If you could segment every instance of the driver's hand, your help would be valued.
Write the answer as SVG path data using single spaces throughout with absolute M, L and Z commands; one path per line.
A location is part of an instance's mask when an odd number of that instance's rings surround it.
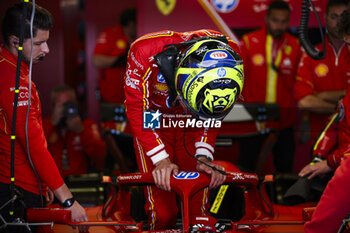
M 152 171 L 152 175 L 154 179 L 155 183 L 156 186 L 161 189 L 166 191 L 170 191 L 171 190 L 170 181 L 171 174 L 177 175 L 178 173 L 178 166 L 170 161 L 168 158 L 166 158 L 156 163 L 155 166 L 154 170 Z
M 196 167 L 198 171 L 204 172 L 211 175 L 211 180 L 209 185 L 209 189 L 214 189 L 223 184 L 226 178 L 225 175 L 213 170 L 213 169 L 200 162 L 197 162 L 197 166 Z M 211 166 L 215 167 L 219 170 L 225 171 L 223 170 L 225 169 L 221 166 L 213 163 L 204 157 L 201 157 L 197 159 L 200 160 Z
M 312 164 L 312 163 L 307 165 L 300 171 L 298 175 L 302 177 L 308 176 L 308 179 L 311 179 L 316 176 L 325 174 L 333 170 L 332 169 L 332 168 L 328 166 L 327 161 L 328 160 L 322 160 L 324 161 L 317 162 Z

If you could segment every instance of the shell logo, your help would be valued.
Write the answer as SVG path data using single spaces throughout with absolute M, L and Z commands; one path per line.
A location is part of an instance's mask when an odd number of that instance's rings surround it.
M 254 65 L 262 65 L 264 62 L 264 58 L 261 54 L 257 54 L 252 57 L 252 61 Z
M 164 92 L 168 90 L 168 88 L 166 84 L 155 84 L 154 88 L 155 86 L 155 90 L 156 89 L 160 91 Z
M 214 52 L 210 54 L 210 58 L 215 59 L 223 59 L 228 57 L 228 56 L 225 52 L 217 51 L 215 52 Z
M 318 77 L 322 77 L 326 76 L 329 70 L 328 66 L 326 64 L 320 63 L 322 64 L 318 64 L 315 69 L 315 72 Z

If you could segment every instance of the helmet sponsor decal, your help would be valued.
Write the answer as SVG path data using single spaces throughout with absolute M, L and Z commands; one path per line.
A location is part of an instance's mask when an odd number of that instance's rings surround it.
M 224 59 L 228 57 L 227 53 L 222 51 L 215 51 L 210 54 L 210 58 L 215 59 Z
M 223 42 L 218 40 L 212 40 L 208 39 L 197 42 L 187 49 L 183 55 L 176 71 L 175 83 L 177 94 L 179 95 L 181 102 L 189 111 L 195 117 L 201 119 L 209 119 L 213 118 L 222 120 L 227 115 L 232 108 L 234 103 L 240 94 L 244 85 L 243 63 L 241 57 L 233 49 Z M 264 58 L 260 55 L 262 59 Z
M 166 83 L 166 81 L 162 74 L 159 72 L 157 76 L 157 81 L 162 83 Z
M 205 100 L 204 98 L 203 104 L 209 111 L 211 113 L 221 113 L 235 101 L 237 92 L 237 88 L 233 88 L 233 92 L 231 88 L 227 88 L 223 89 L 217 88 L 219 89 L 206 89 L 204 92 Z
M 165 84 L 156 84 L 154 85 L 155 91 L 160 91 L 158 92 L 164 93 L 168 92 L 168 86 Z
M 221 78 L 225 77 L 227 72 L 226 72 L 225 68 L 220 68 L 217 70 L 217 74 L 219 78 Z

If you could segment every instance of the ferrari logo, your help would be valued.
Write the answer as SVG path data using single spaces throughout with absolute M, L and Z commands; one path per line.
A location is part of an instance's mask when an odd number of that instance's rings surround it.
M 284 48 L 286 55 L 290 55 L 292 51 L 292 47 L 289 45 L 288 45 Z
M 162 14 L 165 15 L 165 16 L 170 14 L 174 8 L 176 4 L 176 0 L 156 0 L 156 3 L 157 7 Z

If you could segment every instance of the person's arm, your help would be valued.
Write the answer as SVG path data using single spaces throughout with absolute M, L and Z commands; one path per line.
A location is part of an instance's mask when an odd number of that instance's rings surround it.
M 116 32 L 112 27 L 103 31 L 99 36 L 94 50 L 93 57 L 93 65 L 97 68 L 104 68 L 121 67 L 125 67 L 127 58 L 128 46 L 128 41 L 123 37 Z
M 311 179 L 319 175 L 325 174 L 333 170 L 332 169 L 327 163 L 327 160 L 322 160 L 322 161 L 311 163 L 307 165 L 300 171 L 298 175 L 302 177 L 308 176 L 306 177 L 309 179 Z
M 325 101 L 332 103 L 337 104 L 340 99 L 345 96 L 346 92 L 345 88 L 344 90 L 333 90 L 321 92 L 316 94 L 316 96 L 320 98 Z
M 16 122 L 18 142 L 31 157 L 34 166 L 42 182 L 48 185 L 61 203 L 73 196 L 65 184 L 53 159 L 46 146 L 47 144 L 44 134 L 40 116 L 41 113 L 37 106 L 40 106 L 36 91 L 32 91 L 28 123 L 29 153 L 27 150 L 27 143 L 24 129 L 25 127 L 27 106 L 19 106 L 17 112 L 17 120 Z M 76 202 L 70 209 L 72 212 L 72 221 L 88 221 L 88 219 L 84 209 Z M 9 109 L 12 109 L 12 103 L 8 104 Z M 26 92 L 26 89 L 20 89 L 21 92 Z M 26 97 L 25 93 L 21 95 Z
M 127 116 L 137 142 L 145 152 L 145 155 L 150 158 L 155 167 L 152 172 L 153 178 L 157 187 L 168 192 L 170 189 L 170 178 L 171 174 L 177 174 L 178 167 L 168 159 L 169 155 L 166 150 L 165 146 L 156 129 L 143 129 L 143 112 L 150 110 L 152 91 L 152 77 L 156 75 L 150 58 L 162 50 L 163 46 L 157 45 L 157 35 L 153 36 L 145 37 L 135 42 L 132 46 L 129 53 L 128 62 L 125 80 L 124 91 L 126 98 L 125 104 Z M 164 32 L 165 34 L 170 35 L 170 32 Z
M 205 172 L 211 176 L 211 181 L 209 185 L 209 189 L 213 189 L 221 185 L 225 180 L 225 176 L 221 173 L 210 167 L 214 167 L 219 170 L 224 170 L 222 166 L 212 163 L 214 157 L 216 137 L 218 133 L 218 128 L 212 127 L 214 128 L 209 128 L 197 129 L 195 133 L 195 157 L 198 159 L 196 168 L 199 171 Z
M 337 103 L 333 103 L 326 101 L 322 99 L 316 95 L 315 94 L 311 94 L 304 97 L 298 101 L 298 106 L 301 110 L 305 110 L 316 113 L 323 114 L 331 114 L 335 112 L 337 105 Z
M 314 145 L 313 150 L 313 155 L 314 157 L 319 156 L 323 158 L 327 158 L 327 156 L 331 153 L 332 149 L 333 151 L 338 144 L 338 138 L 339 118 L 339 113 L 335 113 L 330 117 L 328 122 L 327 122 L 326 126 L 317 139 Z
M 338 142 L 339 114 L 337 113 L 331 117 L 324 130 L 320 135 L 316 142 L 314 146 L 313 151 L 314 158 L 311 163 L 307 165 L 299 172 L 299 176 L 303 177 L 308 175 L 308 179 L 314 178 L 319 175 L 325 174 L 335 169 L 339 165 L 343 155 L 341 148 L 339 148 Z
M 97 68 L 107 68 L 114 67 L 118 62 L 121 57 L 122 56 L 115 56 L 103 55 L 95 54 L 97 55 L 93 55 L 93 65 Z
M 158 52 L 160 52 L 163 46 L 154 46 L 155 40 L 149 39 L 143 39 L 134 43 L 129 52 L 128 63 L 125 80 L 124 91 L 126 99 L 125 104 L 127 116 L 134 136 L 145 151 L 147 156 L 151 159 L 154 164 L 166 158 L 169 156 L 165 149 L 165 145 L 156 130 L 152 129 L 144 129 L 143 112 L 150 110 L 152 91 L 151 89 L 152 85 L 152 76 L 157 75 L 153 73 L 152 64 L 148 59 Z M 153 40 L 152 48 L 150 47 L 152 42 L 148 40 Z
M 313 70 L 314 65 L 312 59 L 308 56 L 306 52 L 304 52 L 300 61 L 297 73 L 296 82 L 294 88 L 295 99 L 297 100 L 297 104 L 300 109 L 316 113 L 326 114 L 330 114 L 335 112 L 336 107 L 336 103 L 329 102 L 326 100 L 318 96 L 314 86 L 313 79 L 314 75 Z
M 75 222 L 85 222 L 89 221 L 88 217 L 85 210 L 84 209 L 77 201 L 74 201 L 72 206 L 64 209 L 70 210 L 72 213 L 72 221 Z M 72 194 L 66 185 L 67 184 L 64 184 L 60 186 L 60 187 L 53 191 L 54 194 L 59 201 L 60 203 L 64 203 L 67 200 L 73 198 L 73 196 Z

